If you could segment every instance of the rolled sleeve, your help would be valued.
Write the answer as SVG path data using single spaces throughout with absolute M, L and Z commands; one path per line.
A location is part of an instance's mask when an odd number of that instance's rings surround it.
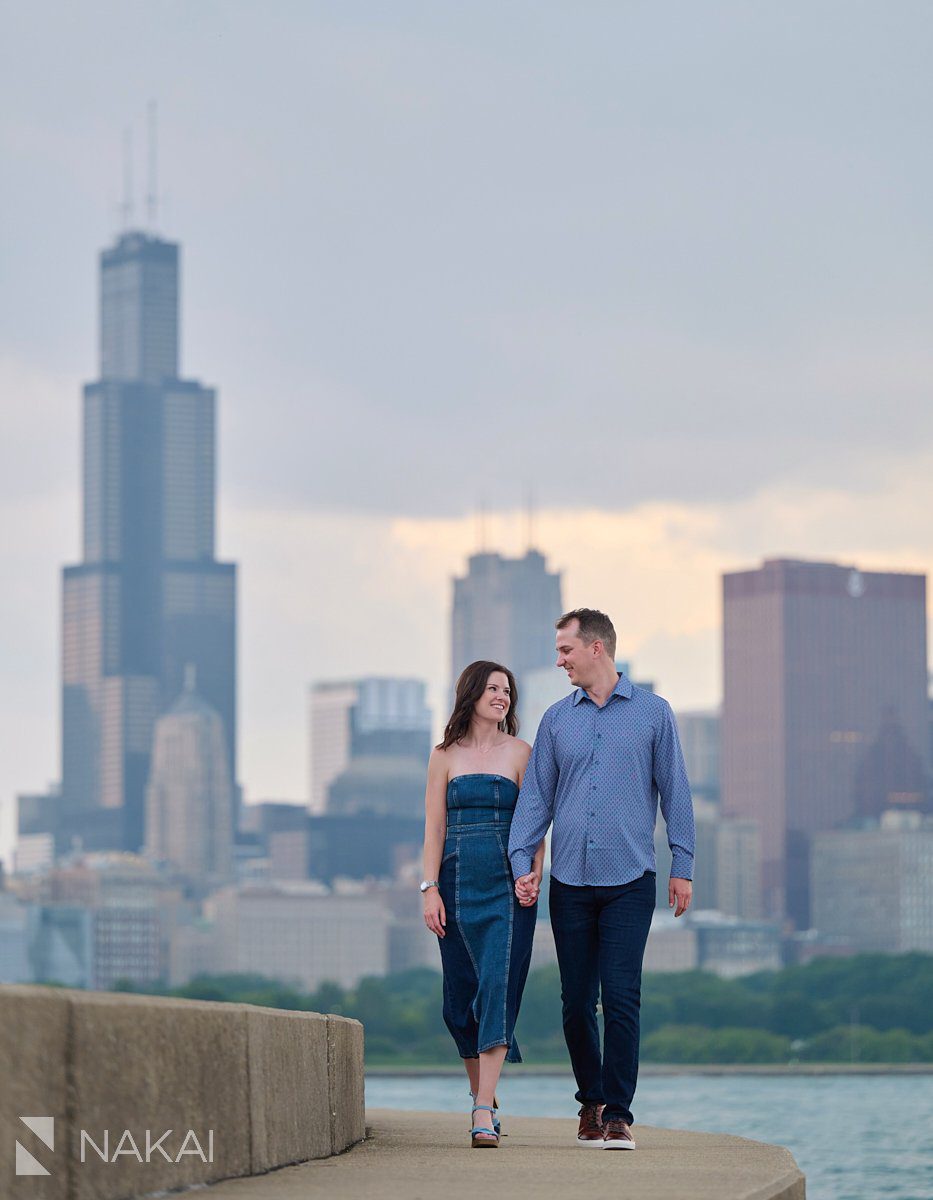
M 692 799 L 681 745 L 673 712 L 665 701 L 660 726 L 654 749 L 654 782 L 658 792 L 661 811 L 666 824 L 668 841 L 672 856 L 671 877 L 692 880 L 693 876 L 695 845 L 695 829 Z
M 556 791 L 559 773 L 555 756 L 553 738 L 548 711 L 543 718 L 538 730 L 517 801 L 511 827 L 508 852 L 514 878 L 518 878 L 529 873 L 534 855 L 553 818 Z

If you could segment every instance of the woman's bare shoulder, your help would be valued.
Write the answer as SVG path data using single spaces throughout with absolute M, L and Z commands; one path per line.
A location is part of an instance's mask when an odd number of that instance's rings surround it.
M 434 746 L 431 751 L 428 763 L 429 772 L 434 773 L 447 772 L 450 764 L 450 758 L 449 749 L 446 749 L 441 746 Z
M 524 767 L 527 763 L 532 751 L 531 745 L 522 739 L 515 737 L 513 752 L 517 761 Z

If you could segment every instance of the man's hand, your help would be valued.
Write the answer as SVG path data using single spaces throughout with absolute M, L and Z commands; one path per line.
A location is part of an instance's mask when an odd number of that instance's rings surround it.
M 536 903 L 539 895 L 541 874 L 533 871 L 515 880 L 515 894 L 521 906 L 527 907 Z
M 682 916 L 691 903 L 692 895 L 692 881 L 671 876 L 669 884 L 669 907 L 674 907 L 676 902 L 675 918 Z

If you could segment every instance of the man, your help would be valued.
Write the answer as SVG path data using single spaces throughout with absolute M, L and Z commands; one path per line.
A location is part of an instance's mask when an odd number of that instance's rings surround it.
M 578 1089 L 579 1115 L 578 1144 L 612 1149 L 634 1149 L 631 1106 L 637 1079 L 642 960 L 656 898 L 654 828 L 659 797 L 672 853 L 669 904 L 679 918 L 691 904 L 695 831 L 691 796 L 674 717 L 667 700 L 633 684 L 615 668 L 616 634 L 610 618 L 595 609 L 576 609 L 556 621 L 557 666 L 564 669 L 577 690 L 546 710 L 538 731 L 513 818 L 508 849 L 518 898 L 525 903 L 537 899 L 541 875 L 531 870 L 535 850 L 552 822 L 550 914 L 562 984 L 563 1028 Z M 602 1055 L 595 1010 L 600 992 L 605 1031 Z

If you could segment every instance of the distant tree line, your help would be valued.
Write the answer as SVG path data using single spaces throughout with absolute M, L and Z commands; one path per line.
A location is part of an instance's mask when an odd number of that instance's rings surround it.
M 642 996 L 642 1059 L 660 1064 L 780 1064 L 792 1062 L 933 1062 L 933 955 L 863 955 L 842 959 L 822 958 L 805 965 L 728 980 L 700 971 L 645 975 Z M 371 1064 L 443 1064 L 454 1058 L 453 1044 L 442 1021 L 441 975 L 425 968 L 381 978 L 368 977 L 349 990 L 328 982 L 309 994 L 257 975 L 200 976 L 184 987 L 161 992 L 168 995 L 346 1015 L 361 1020 L 366 1028 L 366 1055 Z M 567 1062 L 561 1026 L 559 974 L 555 965 L 530 974 L 516 1031 L 527 1062 Z

